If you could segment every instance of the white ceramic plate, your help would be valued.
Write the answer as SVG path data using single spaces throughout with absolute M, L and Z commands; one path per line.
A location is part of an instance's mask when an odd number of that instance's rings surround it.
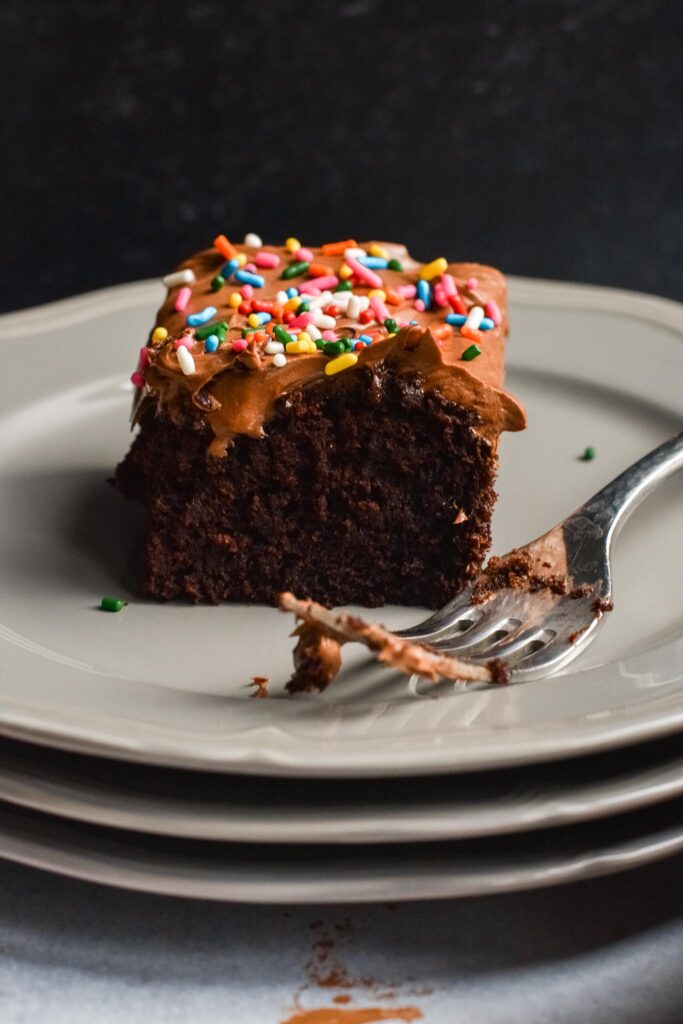
M 680 477 L 669 481 L 638 510 L 618 540 L 614 565 L 616 607 L 594 645 L 561 676 L 514 687 L 474 691 L 414 684 L 366 662 L 361 650 L 347 658 L 347 671 L 322 698 L 280 700 L 290 664 L 289 622 L 278 612 L 255 606 L 196 607 L 134 603 L 116 616 L 95 610 L 103 593 L 121 593 L 121 571 L 131 540 L 133 511 L 102 483 L 127 447 L 128 374 L 162 291 L 144 282 L 0 318 L 0 344 L 3 355 L 0 431 L 0 731 L 16 737 L 88 752 L 182 767 L 308 776 L 408 774 L 488 768 L 585 753 L 660 735 L 683 727 L 683 617 Z M 683 369 L 683 310 L 674 303 L 624 292 L 519 280 L 511 286 L 514 335 L 509 354 L 509 384 L 528 403 L 530 430 L 503 438 L 499 502 L 494 522 L 494 551 L 502 552 L 541 533 L 633 460 L 680 428 Z M 247 684 L 253 675 L 271 676 L 271 700 L 250 700 Z M 418 610 L 384 609 L 380 617 L 394 627 L 416 621 Z M 598 448 L 594 463 L 576 458 L 588 443 Z
M 54 751 L 6 740 L 0 751 L 0 799 L 34 810 L 97 825 L 195 839 L 254 843 L 353 844 L 432 841 L 496 835 L 565 825 L 627 812 L 683 795 L 683 740 L 678 736 L 586 758 L 491 772 L 376 780 L 279 780 L 148 767 Z
M 150 836 L 84 825 L 0 804 L 0 853 L 5 858 L 78 878 L 129 888 L 173 895 L 244 902 L 331 903 L 459 897 L 525 889 L 574 881 L 639 866 L 683 850 L 683 802 L 679 800 L 637 813 L 561 829 L 450 843 L 385 845 L 364 847 L 322 846 L 309 847 L 213 843 Z

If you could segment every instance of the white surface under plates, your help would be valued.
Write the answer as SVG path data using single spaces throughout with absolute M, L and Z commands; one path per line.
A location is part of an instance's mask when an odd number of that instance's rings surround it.
M 165 764 L 280 774 L 350 775 L 431 772 L 520 763 L 598 749 L 665 733 L 683 725 L 683 615 L 680 477 L 670 480 L 637 511 L 617 541 L 614 569 L 615 608 L 594 645 L 560 677 L 513 687 L 465 692 L 444 685 L 436 691 L 365 663 L 362 651 L 347 657 L 347 670 L 321 699 L 279 699 L 290 665 L 289 623 L 274 609 L 232 606 L 216 608 L 134 602 L 118 616 L 95 611 L 102 593 L 121 593 L 121 569 L 131 542 L 131 510 L 102 483 L 128 445 L 126 380 L 161 294 L 158 285 L 142 282 L 0 319 L 3 366 L 0 431 L 0 731 L 35 741 Z M 530 429 L 503 439 L 498 503 L 494 524 L 494 551 L 500 553 L 543 532 L 636 458 L 681 428 L 683 364 L 683 311 L 676 304 L 630 293 L 514 279 L 511 283 L 513 338 L 509 351 L 509 385 L 528 405 Z M 270 675 L 272 700 L 250 701 L 247 685 L 252 675 Z M 416 621 L 416 610 L 385 609 L 379 614 L 390 626 Z M 591 464 L 576 458 L 588 443 L 599 453 Z
M 93 886 L 0 863 L 0 1018 L 6 1024 L 280 1024 L 291 1016 L 298 992 L 301 1008 L 333 1007 L 336 994 L 351 995 L 353 1008 L 415 1006 L 427 1024 L 680 1024 L 683 990 L 680 956 L 683 945 L 683 860 L 679 858 L 633 872 L 556 889 L 452 902 L 370 907 L 245 907 L 149 896 Z M 353 980 L 367 978 L 375 984 L 323 989 L 309 979 L 306 967 L 318 938 L 334 941 L 333 956 Z

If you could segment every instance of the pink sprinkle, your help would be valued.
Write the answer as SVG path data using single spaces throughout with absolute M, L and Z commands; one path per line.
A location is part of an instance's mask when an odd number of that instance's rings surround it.
M 417 311 L 422 312 L 425 310 L 425 305 L 424 301 L 420 299 L 415 299 L 414 307 Z
M 140 348 L 139 363 L 139 369 L 144 369 L 150 365 L 150 361 L 149 350 L 145 347 Z
M 440 284 L 435 287 L 434 292 L 434 298 L 437 305 L 441 307 L 446 307 L 449 305 L 444 288 Z
M 245 299 L 249 299 L 253 297 L 254 291 L 253 286 L 249 284 L 245 284 L 240 290 L 241 296 Z
M 383 288 L 383 282 L 380 276 L 369 268 L 364 266 L 354 257 L 346 255 L 345 260 L 346 264 L 350 267 L 358 278 L 375 288 Z
M 132 374 L 130 379 L 133 384 L 136 388 L 141 388 L 145 386 L 145 378 L 143 374 L 137 371 Z
M 471 276 L 466 282 L 466 288 L 469 290 L 473 290 L 477 288 L 479 283 L 477 277 Z
M 191 297 L 191 289 L 188 287 L 182 287 L 178 293 L 176 298 L 174 307 L 176 311 L 185 311 L 188 305 Z
M 339 278 L 335 275 L 327 275 L 314 278 L 301 284 L 299 287 L 299 292 L 309 293 L 309 286 L 312 285 L 318 289 L 318 292 L 336 287 L 339 283 Z
M 238 353 L 247 350 L 247 341 L 244 339 L 238 339 L 233 342 L 233 351 Z
M 302 247 L 294 253 L 293 258 L 296 261 L 313 262 L 315 258 L 315 254 L 310 249 Z
M 242 269 L 250 273 L 256 273 L 258 268 L 254 262 L 246 263 Z
M 488 317 L 493 321 L 496 326 L 502 322 L 502 315 L 499 307 L 495 300 L 491 300 L 486 303 L 485 310 Z
M 257 267 L 269 268 L 273 268 L 278 266 L 280 262 L 280 257 L 274 253 L 266 251 L 261 251 L 255 256 L 254 261 Z
M 312 296 L 321 294 L 323 289 L 319 287 L 318 283 L 322 278 L 316 278 L 303 282 L 297 286 L 300 294 L 310 295 Z
M 176 350 L 181 347 L 185 347 L 189 350 L 193 348 L 195 343 L 195 340 L 192 334 L 184 334 L 173 342 L 174 346 Z
M 337 337 L 334 331 L 330 329 L 322 331 L 322 339 L 329 341 L 338 341 Z
M 416 286 L 413 284 L 408 284 L 402 285 L 395 290 L 404 297 L 408 299 L 413 298 L 416 294 Z
M 446 297 L 457 293 L 455 282 L 453 276 L 449 273 L 442 275 L 441 286 Z
M 383 324 L 385 320 L 386 320 L 392 317 L 384 301 L 378 296 L 373 296 L 370 300 L 370 304 L 375 314 L 378 321 Z
M 292 329 L 303 328 L 313 321 L 314 317 L 313 313 L 309 312 L 305 312 L 295 317 L 288 325 L 288 329 Z

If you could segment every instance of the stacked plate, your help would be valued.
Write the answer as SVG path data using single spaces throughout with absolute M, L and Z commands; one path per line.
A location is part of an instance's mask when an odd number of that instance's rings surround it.
M 259 607 L 193 607 L 132 602 L 117 615 L 97 610 L 102 594 L 126 595 L 120 582 L 136 529 L 135 514 L 106 485 L 106 477 L 127 446 L 128 369 L 160 296 L 155 284 L 143 283 L 0 318 L 4 373 L 0 388 L 0 734 L 0 855 L 67 874 L 132 888 L 221 899 L 301 901 L 374 900 L 466 895 L 555 883 L 628 867 L 683 849 L 683 553 L 679 539 L 683 480 L 675 477 L 648 499 L 625 528 L 615 549 L 615 610 L 586 654 L 557 677 L 507 688 L 475 689 L 399 677 L 350 649 L 343 673 L 323 696 L 289 699 L 283 691 L 291 666 L 290 622 L 276 611 Z M 636 458 L 680 429 L 683 310 L 663 300 L 602 289 L 513 280 L 509 384 L 528 405 L 530 428 L 503 441 L 493 549 L 501 553 L 543 532 Z M 386 608 L 379 617 L 391 627 L 415 623 L 423 610 Z M 256 676 L 268 678 L 267 699 L 254 699 Z M 595 462 L 577 458 L 588 444 L 597 449 Z

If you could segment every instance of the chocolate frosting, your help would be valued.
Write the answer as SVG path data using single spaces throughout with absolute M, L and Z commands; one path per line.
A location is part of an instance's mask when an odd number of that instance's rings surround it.
M 508 332 L 505 278 L 493 267 L 470 263 L 458 263 L 447 266 L 468 309 L 494 300 L 502 312 L 502 323 L 484 333 L 479 357 L 468 362 L 462 360 L 463 351 L 472 343 L 456 330 L 441 341 L 431 331 L 442 324 L 450 308 L 415 309 L 413 298 L 388 310 L 398 321 L 418 321 L 354 353 L 358 358 L 356 365 L 330 377 L 324 374 L 329 358 L 320 351 L 287 355 L 286 366 L 276 367 L 261 341 L 238 353 L 231 344 L 241 336 L 248 317 L 228 305 L 229 296 L 241 286 L 228 282 L 216 293 L 210 283 L 227 259 L 212 247 L 190 258 L 177 269 L 191 269 L 196 278 L 188 307 L 180 313 L 174 308 L 179 286 L 171 288 L 157 315 L 156 326 L 166 328 L 168 336 L 160 345 L 150 341 L 147 352 L 149 364 L 144 370 L 145 386 L 137 391 L 133 412 L 134 422 L 151 402 L 172 419 L 180 422 L 192 408 L 203 415 L 215 434 L 208 453 L 222 457 L 236 434 L 262 437 L 277 400 L 294 389 L 324 381 L 330 386 L 343 386 L 359 368 L 386 368 L 418 378 L 425 391 L 436 389 L 446 397 L 476 412 L 481 422 L 477 431 L 494 445 L 501 431 L 524 429 L 526 416 L 520 403 L 503 389 L 505 344 Z M 180 366 L 174 341 L 187 331 L 187 317 L 211 305 L 218 309 L 212 320 L 228 322 L 227 342 L 209 354 L 198 340 L 191 349 L 196 372 L 185 376 Z M 280 275 L 293 256 L 286 248 L 266 245 L 256 249 L 242 245 L 234 247 L 252 261 L 258 252 L 276 253 L 281 259 L 277 268 L 258 268 L 266 283 L 254 291 L 254 300 L 275 302 L 277 292 L 308 279 L 282 280 Z M 404 270 L 379 269 L 385 291 L 417 283 L 421 267 L 400 244 L 361 242 L 363 250 L 380 243 L 391 258 L 400 260 Z M 335 334 L 356 337 L 378 328 L 377 324 L 363 325 L 340 314 L 336 321 Z M 315 262 L 325 265 L 336 275 L 345 257 L 325 255 L 321 249 L 313 249 Z M 355 294 L 368 294 L 369 287 L 354 285 Z M 468 289 L 467 280 L 477 278 L 476 288 Z

